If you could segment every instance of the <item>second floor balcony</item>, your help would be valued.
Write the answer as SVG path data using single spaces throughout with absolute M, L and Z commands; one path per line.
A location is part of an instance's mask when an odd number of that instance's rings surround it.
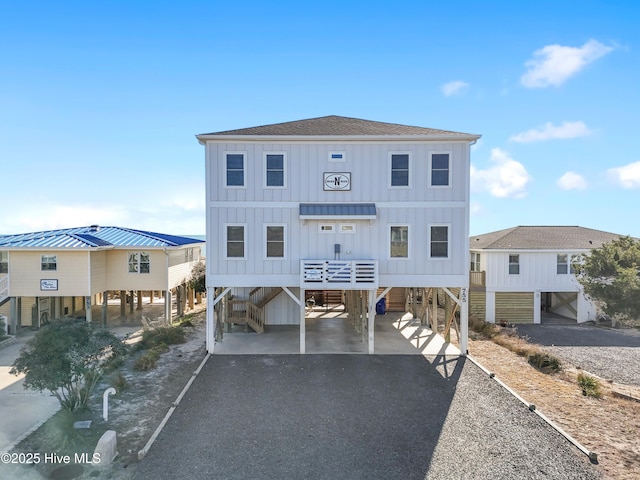
M 301 260 L 301 287 L 306 288 L 349 289 L 376 289 L 378 286 L 378 262 L 375 260 Z
M 477 287 L 486 287 L 486 271 L 470 271 L 470 277 L 469 284 L 470 288 Z

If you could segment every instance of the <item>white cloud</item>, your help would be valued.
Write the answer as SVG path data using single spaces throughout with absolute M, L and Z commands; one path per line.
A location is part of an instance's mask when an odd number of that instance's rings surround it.
M 560 188 L 564 190 L 582 190 L 586 189 L 588 185 L 586 179 L 582 176 L 574 172 L 568 171 L 558 179 L 557 183 Z
M 628 189 L 640 188 L 640 161 L 632 163 L 620 167 L 612 168 L 607 171 L 608 178 L 615 184 Z
M 509 157 L 508 153 L 498 148 L 493 148 L 491 152 L 490 162 L 492 166 L 485 170 L 480 170 L 471 165 L 471 183 L 472 189 L 480 191 L 487 191 L 492 195 L 499 198 L 521 198 L 527 195 L 526 188 L 532 179 L 524 166 L 519 162 Z
M 541 88 L 551 86 L 559 86 L 586 66 L 610 52 L 615 48 L 602 44 L 592 38 L 581 47 L 572 47 L 557 45 L 548 45 L 534 52 L 533 57 L 524 64 L 529 69 L 520 79 L 523 86 L 530 88 Z
M 456 81 L 452 81 L 442 85 L 441 90 L 444 96 L 448 97 L 453 95 L 460 94 L 464 93 L 470 85 L 468 83 L 463 81 L 458 80 Z
M 509 140 L 517 142 L 526 143 L 539 141 L 543 141 L 551 139 L 569 139 L 591 135 L 591 132 L 583 122 L 579 121 L 574 122 L 564 122 L 559 126 L 555 126 L 549 122 L 542 126 L 536 129 L 531 129 L 512 136 Z

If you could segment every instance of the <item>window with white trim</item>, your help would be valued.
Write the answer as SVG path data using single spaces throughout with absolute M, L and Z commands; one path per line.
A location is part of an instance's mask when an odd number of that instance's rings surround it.
M 509 274 L 518 275 L 520 272 L 519 254 L 510 254 L 509 257 Z
M 429 227 L 429 241 L 430 245 L 429 250 L 429 254 L 430 258 L 449 258 L 449 227 L 446 225 L 433 225 Z
M 575 270 L 574 266 L 579 260 L 579 256 L 570 255 L 566 254 L 557 254 L 557 274 L 568 274 L 566 273 L 574 274 Z
M 390 226 L 389 236 L 390 240 L 390 258 L 408 258 L 409 249 L 408 238 L 409 227 L 405 225 L 406 226 Z
M 227 187 L 245 187 L 245 154 L 238 152 L 236 153 L 225 153 L 225 179 Z
M 226 245 L 226 258 L 238 258 L 242 259 L 245 258 L 245 225 L 226 225 L 226 237 L 225 241 Z
M 285 225 L 265 225 L 266 251 L 265 258 L 285 258 Z
M 8 252 L 6 251 L 0 251 L 0 273 L 4 273 L 4 274 L 8 273 Z
M 128 252 L 128 269 L 129 273 L 150 274 L 150 256 L 149 252 Z
M 481 254 L 477 252 L 471 252 L 471 260 L 470 271 L 475 272 L 481 272 L 480 259 Z
M 356 225 L 353 223 L 349 223 L 347 224 L 340 224 L 339 227 L 339 232 L 342 233 L 355 233 L 356 231 Z
M 392 153 L 390 156 L 390 187 L 407 187 L 411 184 L 409 182 L 410 164 L 410 157 L 409 153 Z
M 318 227 L 318 231 L 321 233 L 334 233 L 335 231 L 335 225 L 331 224 L 319 224 Z
M 57 256 L 55 255 L 41 255 L 41 271 L 56 271 L 57 269 Z
M 435 187 L 446 187 L 450 186 L 451 173 L 450 166 L 450 153 L 430 153 L 430 186 Z
M 265 187 L 270 188 L 285 188 L 285 153 L 280 153 L 269 152 L 265 154 Z

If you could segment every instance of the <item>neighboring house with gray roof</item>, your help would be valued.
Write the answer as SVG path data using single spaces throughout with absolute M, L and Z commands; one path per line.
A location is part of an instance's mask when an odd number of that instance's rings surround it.
M 367 303 L 369 353 L 374 353 L 375 306 L 378 300 L 398 290 L 403 308 L 405 288 L 446 289 L 461 307 L 464 331 L 468 269 L 470 147 L 479 135 L 331 115 L 324 117 L 196 135 L 205 150 L 207 193 L 207 279 L 208 297 L 207 350 L 214 352 L 214 305 L 233 295 L 229 308 L 239 308 L 224 317 L 235 324 L 237 312 L 254 330 L 263 331 L 265 325 L 300 325 L 300 352 L 305 353 L 305 302 L 310 292 L 358 293 Z
M 577 226 L 519 226 L 512 228 L 470 237 L 471 293 L 471 314 L 486 318 L 488 322 L 541 323 L 544 314 L 563 317 L 582 322 L 596 319 L 596 306 L 585 295 L 573 272 L 573 266 L 580 257 L 608 242 L 618 239 L 621 235 Z
M 11 333 L 22 327 L 37 327 L 51 319 L 69 316 L 81 316 L 92 322 L 92 306 L 102 305 L 101 320 L 105 322 L 108 297 L 120 295 L 121 311 L 125 315 L 125 298 L 129 295 L 132 310 L 134 297 L 138 296 L 138 307 L 143 291 L 158 291 L 165 299 L 165 316 L 170 319 L 172 294 L 178 297 L 178 309 L 180 313 L 189 294 L 190 304 L 193 300 L 186 284 L 194 265 L 200 260 L 203 241 L 185 237 L 119 227 L 94 225 L 86 227 L 61 229 L 30 233 L 0 236 L 0 314 L 7 317 Z

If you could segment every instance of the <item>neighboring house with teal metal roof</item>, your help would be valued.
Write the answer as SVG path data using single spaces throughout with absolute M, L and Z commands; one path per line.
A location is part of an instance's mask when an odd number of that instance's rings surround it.
M 188 300 L 192 305 L 193 293 L 188 290 L 187 281 L 195 264 L 202 259 L 200 254 L 204 241 L 192 238 L 120 227 L 91 225 L 91 226 L 0 236 L 0 314 L 7 316 L 11 334 L 23 326 L 37 327 L 50 319 L 74 315 L 83 316 L 92 322 L 91 306 L 104 305 L 101 321 L 106 321 L 106 307 L 108 298 L 116 293 L 122 298 L 121 311 L 124 315 L 125 292 L 131 292 L 129 298 L 133 298 L 136 291 L 139 303 L 143 291 L 160 291 L 165 299 L 165 317 L 170 318 L 172 295 L 177 297 L 179 314 Z

